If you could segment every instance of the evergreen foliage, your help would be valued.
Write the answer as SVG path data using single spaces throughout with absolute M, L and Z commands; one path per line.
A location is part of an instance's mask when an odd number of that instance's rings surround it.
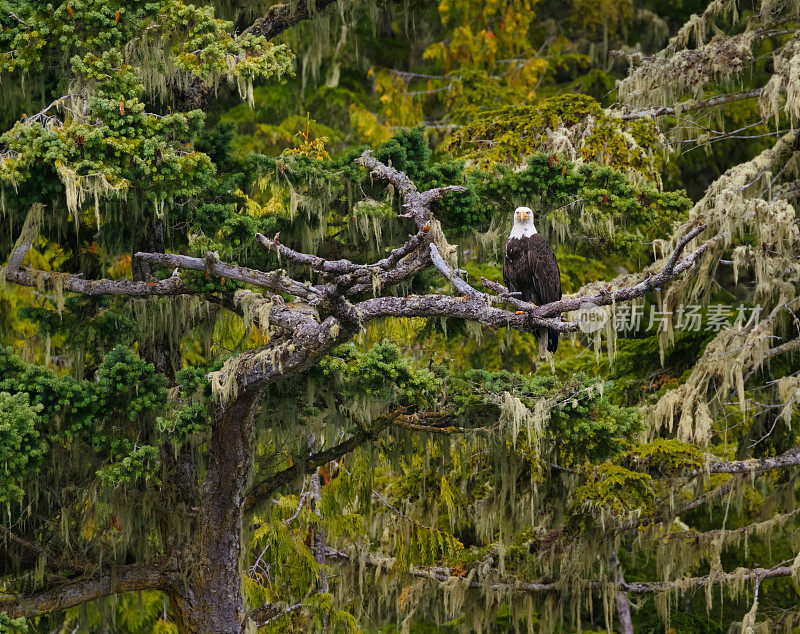
M 446 631 L 790 631 L 800 624 L 798 534 L 800 229 L 798 225 L 798 16 L 796 2 L 591 2 L 442 0 L 436 3 L 304 2 L 234 5 L 222 3 L 0 0 L 0 511 L 0 632 Z M 598 302 L 609 322 L 591 334 L 578 329 L 579 304 L 549 312 L 498 292 L 512 210 L 531 206 L 538 229 L 556 250 L 565 294 Z M 557 357 L 537 362 L 539 324 L 563 330 Z

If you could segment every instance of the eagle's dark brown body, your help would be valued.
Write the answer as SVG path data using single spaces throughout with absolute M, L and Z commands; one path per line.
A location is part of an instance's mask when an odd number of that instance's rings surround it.
M 506 244 L 503 271 L 504 282 L 507 288 L 513 292 L 520 292 L 523 300 L 541 305 L 560 300 L 562 296 L 559 267 L 556 257 L 546 240 L 537 232 L 529 236 L 517 237 L 510 237 Z M 548 334 L 548 350 L 554 354 L 558 345 L 558 332 L 551 329 Z

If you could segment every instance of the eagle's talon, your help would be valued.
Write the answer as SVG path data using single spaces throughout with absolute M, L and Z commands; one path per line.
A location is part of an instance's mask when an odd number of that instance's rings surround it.
M 524 313 L 524 311 L 520 310 L 518 310 L 514 312 L 516 313 L 514 314 L 519 315 L 523 315 Z

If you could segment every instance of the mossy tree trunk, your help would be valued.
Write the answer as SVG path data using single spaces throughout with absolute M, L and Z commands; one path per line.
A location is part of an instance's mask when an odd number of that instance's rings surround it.
M 185 563 L 185 581 L 178 581 L 169 594 L 179 630 L 188 634 L 203 633 L 238 632 L 242 630 L 245 617 L 242 589 L 241 556 L 243 515 L 246 489 L 252 461 L 253 416 L 254 400 L 253 396 L 245 396 L 223 406 L 219 406 L 213 416 L 209 453 L 208 471 L 202 488 L 195 539 L 188 546 L 188 559 Z

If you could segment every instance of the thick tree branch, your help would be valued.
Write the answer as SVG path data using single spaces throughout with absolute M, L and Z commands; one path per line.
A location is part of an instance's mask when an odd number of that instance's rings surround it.
M 40 208 L 32 208 L 28 215 L 16 244 L 9 257 L 5 273 L 6 280 L 22 286 L 37 287 L 79 293 L 86 295 L 119 295 L 136 297 L 162 295 L 171 296 L 185 294 L 197 294 L 194 290 L 187 287 L 177 275 L 157 282 L 134 282 L 126 280 L 88 280 L 76 275 L 32 270 L 21 265 L 38 236 Z
M 25 596 L 4 595 L 0 594 L 0 611 L 5 611 L 12 618 L 38 616 L 65 609 L 104 597 L 123 592 L 151 589 L 162 589 L 172 581 L 172 576 L 165 567 L 154 563 L 142 563 L 125 566 L 110 567 L 89 577 L 82 577 L 60 587 Z
M 561 321 L 560 319 L 535 317 L 528 314 L 515 314 L 508 311 L 492 307 L 483 301 L 472 297 L 457 297 L 431 294 L 422 296 L 394 297 L 383 297 L 368 299 L 358 303 L 356 307 L 364 321 L 386 317 L 451 317 L 475 321 L 495 329 L 508 327 L 527 332 L 535 333 L 538 327 L 547 327 L 562 332 L 569 332 L 577 328 L 577 324 Z
M 241 34 L 243 35 L 252 34 L 258 36 L 262 36 L 268 39 L 272 39 L 289 28 L 313 16 L 335 2 L 335 0 L 306 0 L 274 5 L 269 8 L 266 15 L 259 18 Z
M 322 356 L 329 352 L 338 345 L 347 341 L 357 333 L 358 325 L 341 321 L 333 316 L 320 323 L 309 317 L 303 316 L 302 321 L 298 321 L 291 338 L 273 341 L 265 346 L 243 352 L 232 359 L 219 371 L 207 376 L 220 386 L 236 384 L 231 393 L 241 395 L 260 391 L 274 381 L 292 376 L 304 371 L 310 367 Z M 286 308 L 296 316 L 303 315 L 299 309 Z
M 180 278 L 176 276 L 156 282 L 133 282 L 125 280 L 86 280 L 74 275 L 53 272 L 35 271 L 31 269 L 22 268 L 16 271 L 6 270 L 6 279 L 16 284 L 35 288 L 42 287 L 49 290 L 59 289 L 65 292 L 79 293 L 90 296 L 105 295 L 136 297 L 189 295 L 194 294 L 201 294 L 185 285 Z
M 176 254 L 160 253 L 147 253 L 137 252 L 133 257 L 147 262 L 164 266 L 199 271 L 204 271 L 211 275 L 228 278 L 257 286 L 271 289 L 275 291 L 289 293 L 307 300 L 312 303 L 320 300 L 321 294 L 315 287 L 306 285 L 290 278 L 281 270 L 267 272 L 222 262 L 212 253 L 207 253 L 205 258 L 199 258 Z

